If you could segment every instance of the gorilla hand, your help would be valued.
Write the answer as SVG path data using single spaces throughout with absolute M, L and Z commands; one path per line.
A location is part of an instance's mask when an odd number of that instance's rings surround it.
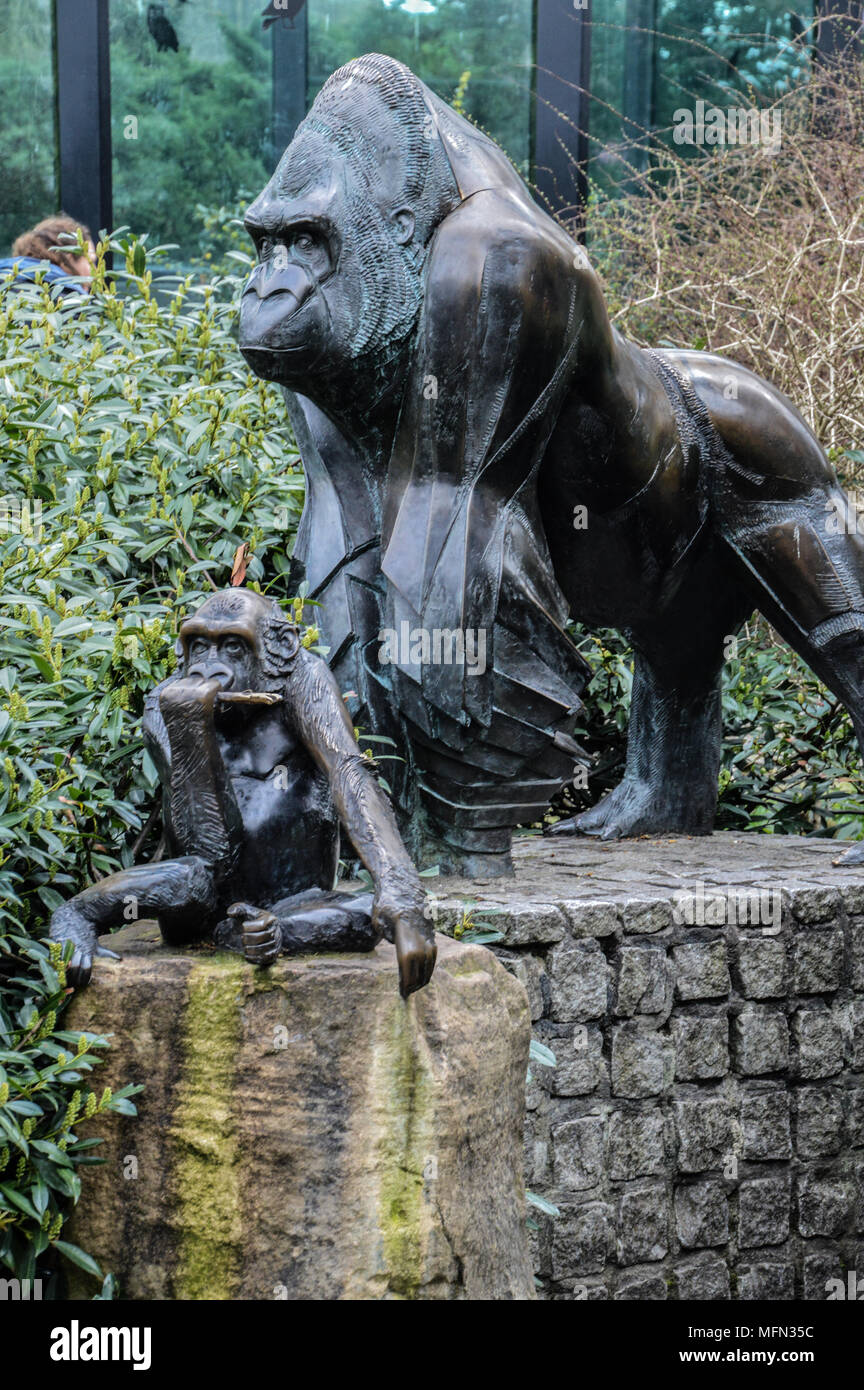
M 99 938 L 92 922 L 75 909 L 73 903 L 67 903 L 56 910 L 52 916 L 48 937 L 64 946 L 66 942 L 72 942 L 74 949 L 71 957 L 66 964 L 66 984 L 74 988 L 82 988 L 90 982 L 93 957 L 98 956 L 119 960 L 117 953 L 99 945 Z
M 229 906 L 228 917 L 242 921 L 242 946 L 245 959 L 251 963 L 263 966 L 271 965 L 279 956 L 282 946 L 282 935 L 278 920 L 271 912 L 240 902 Z
M 437 954 L 433 928 L 425 916 L 425 899 L 421 893 L 419 899 L 413 893 L 407 896 L 397 892 L 389 893 L 384 889 L 376 895 L 372 913 L 372 921 L 386 939 L 395 945 L 399 969 L 400 989 L 403 998 L 426 985 L 431 978 Z

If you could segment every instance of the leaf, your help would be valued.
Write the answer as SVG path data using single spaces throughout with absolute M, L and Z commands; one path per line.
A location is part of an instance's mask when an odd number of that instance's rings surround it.
M 526 1190 L 525 1194 L 527 1202 L 544 1214 L 554 1218 L 561 1215 L 559 1208 L 550 1201 L 543 1197 L 530 1191 Z
M 541 1065 L 552 1068 L 557 1067 L 557 1060 L 553 1051 L 548 1047 L 537 1040 L 532 1038 L 530 1043 L 529 1054 L 531 1060 Z
M 58 1239 L 52 1242 L 53 1246 L 69 1259 L 73 1263 L 99 1279 L 103 1278 L 102 1270 L 94 1258 L 82 1250 L 77 1245 Z

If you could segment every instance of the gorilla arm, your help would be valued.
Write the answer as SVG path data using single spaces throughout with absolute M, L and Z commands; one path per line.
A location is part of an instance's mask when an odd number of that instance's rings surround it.
M 425 917 L 425 897 L 414 867 L 399 834 L 393 810 L 377 781 L 371 764 L 360 753 L 342 696 L 326 663 L 300 648 L 290 667 L 285 686 L 286 709 L 299 736 L 314 761 L 327 775 L 335 807 L 375 885 L 372 922 L 396 947 L 403 998 L 429 982 L 436 958 L 434 932 Z

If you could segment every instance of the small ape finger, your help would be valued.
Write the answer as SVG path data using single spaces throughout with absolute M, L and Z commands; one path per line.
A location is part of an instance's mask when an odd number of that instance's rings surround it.
M 96 949 L 97 956 L 118 960 L 123 959 L 120 955 L 106 947 L 98 946 Z

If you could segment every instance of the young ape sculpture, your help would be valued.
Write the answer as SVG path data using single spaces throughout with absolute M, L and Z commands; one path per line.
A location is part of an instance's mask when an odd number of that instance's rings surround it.
M 297 629 L 284 618 L 276 602 L 237 587 L 211 596 L 179 629 L 177 673 L 155 689 L 146 702 L 143 726 L 146 744 L 160 773 L 168 857 L 113 874 L 85 890 L 53 913 L 50 936 L 75 945 L 66 977 L 73 986 L 87 984 L 95 954 L 111 954 L 98 946 L 98 937 L 129 918 L 157 917 L 165 941 L 180 944 L 211 938 L 261 964 L 271 963 L 282 951 L 371 950 L 383 935 L 395 945 L 404 996 L 428 983 L 435 961 L 434 933 L 424 917 L 425 894 L 399 835 L 393 813 L 368 760 L 361 755 L 339 689 L 325 662 L 302 647 Z M 331 892 L 339 857 L 339 819 L 345 826 L 375 885 L 374 897 Z
M 486 872 L 507 871 L 511 826 L 537 819 L 570 771 L 574 718 L 586 671 L 563 630 L 568 617 L 624 630 L 636 654 L 627 759 L 623 781 L 593 809 L 555 828 L 602 837 L 712 830 L 721 742 L 720 674 L 726 640 L 757 607 L 848 707 L 860 741 L 864 733 L 864 538 L 843 524 L 850 507 L 824 454 L 793 405 L 769 384 L 732 362 L 697 352 L 640 350 L 610 325 L 598 279 L 582 249 L 537 205 L 501 151 L 394 60 L 373 54 L 351 62 L 327 80 L 270 182 L 246 214 L 260 257 L 242 298 L 241 348 L 255 371 L 290 388 L 289 407 L 307 474 L 309 492 L 294 556 L 321 604 L 321 622 L 341 682 L 359 693 L 365 722 L 410 750 L 400 808 L 415 842 L 431 831 L 434 858 Z M 485 633 L 486 670 L 427 659 L 429 634 L 442 630 Z M 379 659 L 382 629 L 409 637 L 386 666 Z M 423 815 L 411 797 L 418 772 Z

